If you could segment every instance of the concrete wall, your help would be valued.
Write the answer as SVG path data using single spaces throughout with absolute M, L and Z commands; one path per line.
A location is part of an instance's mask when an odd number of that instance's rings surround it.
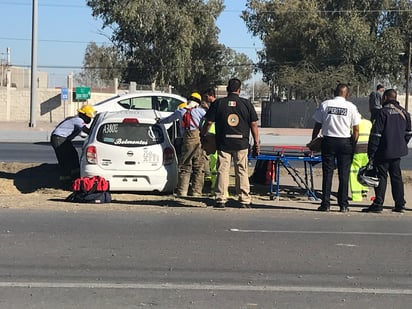
M 43 122 L 59 122 L 68 116 L 76 114 L 76 110 L 83 104 L 93 104 L 115 95 L 115 93 L 100 93 L 92 92 L 90 99 L 84 102 L 61 101 L 61 89 L 50 89 L 44 88 L 42 89 L 37 89 L 37 105 L 35 109 L 36 121 Z M 6 121 L 29 122 L 30 118 L 30 89 L 23 89 L 8 87 L 0 87 L 0 121 Z
M 10 78 L 7 80 L 10 81 L 12 87 L 17 88 L 30 88 L 31 82 L 31 69 L 27 68 L 18 67 L 14 66 L 7 67 L 7 69 L 10 73 L 11 73 Z M 37 74 L 37 88 L 47 88 L 48 86 L 48 73 L 46 72 L 38 71 Z

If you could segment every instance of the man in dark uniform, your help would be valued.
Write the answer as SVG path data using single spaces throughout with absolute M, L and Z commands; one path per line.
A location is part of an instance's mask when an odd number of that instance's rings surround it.
M 249 136 L 251 131 L 254 142 L 254 153 L 257 154 L 260 148 L 258 135 L 257 114 L 254 107 L 251 102 L 243 98 L 239 97 L 241 86 L 240 79 L 234 78 L 229 80 L 227 88 L 228 96 L 224 98 L 218 99 L 212 104 L 205 117 L 206 121 L 201 133 L 202 137 L 206 134 L 213 122 L 215 123 L 216 135 L 216 147 L 218 153 L 216 195 L 216 203 L 215 207 L 224 208 L 227 200 L 227 195 L 229 184 L 229 174 L 232 157 L 234 162 L 236 190 L 241 207 L 248 208 L 251 202 L 248 166 Z
M 396 101 L 397 95 L 396 90 L 391 89 L 384 91 L 383 100 L 383 107 L 379 111 L 373 124 L 368 145 L 368 152 L 369 164 L 373 165 L 377 170 L 379 181 L 379 185 L 375 189 L 375 198 L 371 206 L 362 210 L 364 212 L 382 212 L 386 191 L 388 172 L 389 172 L 392 190 L 392 195 L 395 205 L 393 211 L 398 212 L 403 212 L 405 208 L 404 191 L 404 186 L 400 166 L 401 157 L 408 154 L 408 143 L 412 136 L 410 114 Z
M 370 120 L 373 122 L 376 118 L 376 116 L 379 111 L 382 107 L 382 96 L 385 89 L 383 85 L 379 84 L 378 84 L 375 91 L 372 92 L 369 97 L 369 108 L 371 115 Z

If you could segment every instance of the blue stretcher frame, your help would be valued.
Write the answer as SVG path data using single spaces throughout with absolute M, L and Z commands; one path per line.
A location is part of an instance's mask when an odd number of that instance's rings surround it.
M 306 147 L 302 146 L 273 146 L 273 152 L 260 154 L 254 158 L 249 155 L 249 160 L 267 160 L 272 161 L 273 166 L 270 170 L 270 182 L 269 186 L 270 194 L 270 198 L 272 201 L 276 195 L 278 199 L 280 195 L 281 175 L 281 167 L 284 167 L 288 173 L 298 185 L 301 189 L 305 189 L 308 197 L 313 199 L 318 200 L 314 187 L 313 180 L 313 165 L 323 162 L 320 154 L 315 153 L 311 151 Z M 302 178 L 297 170 L 293 166 L 290 162 L 298 162 L 296 161 L 303 162 L 304 168 L 304 178 Z M 273 188 L 273 172 L 275 171 L 276 190 L 274 195 Z

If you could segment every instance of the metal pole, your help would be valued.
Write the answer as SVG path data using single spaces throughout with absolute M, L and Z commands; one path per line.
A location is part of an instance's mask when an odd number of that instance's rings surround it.
M 252 103 L 254 103 L 255 99 L 255 81 L 253 78 L 252 83 Z
M 36 118 L 37 106 L 36 102 L 37 90 L 37 24 L 38 26 L 37 19 L 37 14 L 38 0 L 33 0 L 32 15 L 32 39 L 31 62 L 31 85 L 30 108 L 30 118 L 29 127 L 36 127 Z
M 3 66 L 3 62 L 1 58 L 0 59 L 0 64 L 1 72 L 0 87 L 4 86 L 3 85 L 3 78 L 4 80 L 3 73 L 4 71 Z
M 408 61 L 406 77 L 406 91 L 405 104 L 405 108 L 407 112 L 408 110 L 408 100 L 410 92 L 410 87 L 411 63 L 411 42 L 409 42 L 408 57 Z

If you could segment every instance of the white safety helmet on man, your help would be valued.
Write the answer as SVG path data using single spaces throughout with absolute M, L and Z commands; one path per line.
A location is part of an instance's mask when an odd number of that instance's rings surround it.
M 365 186 L 372 187 L 377 187 L 379 184 L 379 179 L 377 175 L 376 169 L 372 167 L 367 165 L 368 166 L 361 167 L 358 172 L 357 177 L 358 182 L 363 185 Z

